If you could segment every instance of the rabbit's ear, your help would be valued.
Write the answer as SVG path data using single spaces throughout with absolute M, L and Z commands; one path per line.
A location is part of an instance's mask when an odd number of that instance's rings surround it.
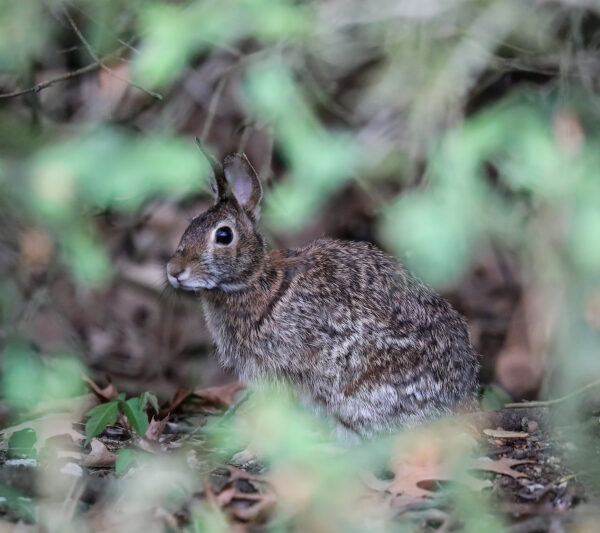
M 222 165 L 205 149 L 198 137 L 196 137 L 196 141 L 200 149 L 209 163 L 212 171 L 212 175 L 210 178 L 211 189 L 215 198 L 215 203 L 217 203 L 225 198 L 227 190 L 227 183 L 224 174 Z
M 243 208 L 257 220 L 260 213 L 260 203 L 262 196 L 262 188 L 257 174 L 245 155 L 243 154 L 230 154 L 225 159 L 223 165 L 225 177 L 230 186 L 232 192 L 239 205 Z

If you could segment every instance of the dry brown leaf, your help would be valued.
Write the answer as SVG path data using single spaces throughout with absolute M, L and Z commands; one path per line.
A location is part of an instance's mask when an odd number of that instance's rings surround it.
M 241 390 L 245 389 L 246 385 L 240 382 L 233 382 L 225 385 L 194 390 L 193 394 L 199 398 L 203 399 L 205 403 L 207 403 L 216 407 L 231 407 L 235 402 L 235 395 Z
M 14 433 L 26 429 L 31 429 L 35 431 L 37 439 L 34 445 L 35 449 L 38 453 L 50 438 L 62 435 L 67 435 L 72 438 L 75 443 L 79 444 L 85 440 L 85 436 L 72 428 L 72 424 L 76 421 L 72 413 L 58 413 L 54 414 L 49 414 L 33 420 L 29 420 L 21 424 L 0 430 L 0 434 L 7 439 Z
M 91 447 L 91 451 L 84 459 L 84 465 L 90 467 L 110 467 L 114 466 L 117 458 L 116 454 L 108 450 L 104 444 L 98 439 L 95 438 L 90 441 Z
M 486 435 L 495 438 L 507 439 L 516 438 L 525 438 L 528 436 L 528 432 L 508 431 L 501 429 L 484 429 L 483 432 Z
M 235 505 L 235 501 L 231 507 L 230 506 L 233 515 L 238 519 L 247 522 L 261 522 L 265 520 L 276 505 L 276 499 L 275 494 L 267 493 L 254 494 L 256 495 L 244 494 L 241 498 L 235 498 L 241 501 L 256 500 L 254 504 L 249 506 L 245 505 L 243 506 Z
M 381 488 L 393 494 L 392 505 L 396 507 L 408 508 L 432 496 L 434 491 L 429 489 L 435 486 L 435 482 L 456 482 L 455 463 L 440 461 L 432 454 L 428 456 L 429 451 L 415 458 L 406 458 L 405 463 L 396 463 L 394 481 L 386 487 L 382 482 Z M 529 463 L 533 461 L 504 458 L 497 460 L 480 458 L 478 459 L 469 459 L 464 466 L 466 470 L 481 470 L 509 476 L 514 479 L 527 477 L 527 475 L 512 468 L 517 465 Z M 491 481 L 480 479 L 466 472 L 459 481 L 472 490 L 479 491 L 492 486 Z
M 215 494 L 215 501 L 221 508 L 229 504 L 236 495 L 238 491 L 235 487 L 231 486 L 222 490 L 219 493 Z
M 51 237 L 47 231 L 39 226 L 25 230 L 21 237 L 20 245 L 21 249 L 21 260 L 26 267 L 33 270 L 38 270 L 45 269 L 52 259 L 54 244 Z
M 230 474 L 225 483 L 217 493 L 208 481 L 204 486 L 205 493 L 208 499 L 214 506 L 229 512 L 231 516 L 245 522 L 258 522 L 263 521 L 276 504 L 276 496 L 271 492 L 264 492 L 260 487 L 265 485 L 266 481 L 241 469 L 233 467 L 229 469 Z M 251 482 L 252 486 L 256 488 L 256 492 L 242 492 L 236 488 L 235 481 L 241 479 Z
M 487 471 L 512 477 L 514 479 L 526 477 L 528 476 L 524 473 L 513 469 L 512 467 L 523 464 L 528 464 L 533 463 L 533 461 L 524 459 L 525 460 L 521 460 L 506 458 L 502 458 L 497 460 L 493 460 L 486 458 L 480 458 L 472 461 L 472 462 L 469 466 L 471 469 Z
M 218 408 L 227 408 L 231 406 L 235 403 L 235 396 L 237 392 L 244 389 L 246 385 L 240 382 L 233 382 L 227 385 L 198 389 L 191 391 L 186 389 L 180 388 L 175 393 L 171 402 L 160 410 L 160 416 L 166 416 L 167 414 L 176 410 L 187 400 L 192 396 L 200 400 L 203 404 Z
M 160 410 L 159 416 L 165 417 L 170 413 L 176 411 L 179 407 L 192 393 L 192 391 L 180 387 L 176 391 L 172 399 L 169 404 L 164 407 Z
M 455 470 L 456 464 L 452 461 L 440 461 L 433 447 L 416 457 L 406 458 L 404 462 L 395 464 L 395 478 L 387 489 L 393 496 L 391 504 L 395 507 L 406 509 L 420 503 L 425 499 L 431 498 L 435 491 L 435 485 L 439 482 L 456 482 Z M 465 474 L 461 481 L 469 488 L 476 491 L 480 491 L 491 486 L 491 482 L 487 480 L 481 480 L 469 474 Z
M 394 479 L 390 482 L 374 478 L 367 482 L 368 486 L 375 490 L 390 495 L 392 507 L 407 509 L 433 496 L 439 483 L 457 482 L 477 492 L 491 486 L 490 480 L 481 480 L 470 473 L 470 461 L 469 457 L 476 445 L 476 441 L 471 434 L 455 424 L 446 421 L 417 428 L 399 438 L 396 447 L 396 452 L 389 467 L 394 474 Z M 461 471 L 462 475 L 457 478 L 457 473 Z
M 169 419 L 168 415 L 161 420 L 159 420 L 153 417 L 152 418 L 145 434 L 145 436 L 148 440 L 157 441 L 159 440 Z
M 118 391 L 115 386 L 111 383 L 102 389 L 89 378 L 83 374 L 82 379 L 91 389 L 94 393 L 102 399 L 106 401 L 111 401 L 115 399 L 118 395 Z

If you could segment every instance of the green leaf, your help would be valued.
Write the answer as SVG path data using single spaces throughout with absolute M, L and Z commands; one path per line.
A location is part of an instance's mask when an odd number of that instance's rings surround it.
M 92 285 L 100 285 L 106 282 L 109 278 L 111 270 L 111 266 L 105 250 L 90 230 L 83 227 L 76 227 L 71 229 L 64 234 L 62 239 L 63 245 L 62 253 L 65 260 L 72 270 L 74 275 L 80 282 Z
M 34 501 L 32 501 L 29 495 L 0 483 L 0 496 L 3 507 L 10 509 L 11 513 L 10 514 L 16 518 L 25 520 L 29 523 L 34 523 L 36 514 Z
M 43 367 L 38 356 L 25 343 L 10 343 L 0 354 L 0 383 L 2 390 L 2 396 L 15 406 L 21 408 L 31 408 L 42 400 L 44 377 Z
M 15 457 L 20 458 L 27 457 L 25 458 L 35 457 L 36 454 L 34 446 L 37 441 L 37 436 L 34 430 L 30 428 L 27 428 L 20 431 L 17 431 L 12 434 L 8 440 L 8 456 L 12 458 Z
M 482 409 L 487 411 L 496 410 L 503 408 L 504 404 L 512 401 L 510 395 L 499 386 L 495 384 L 491 384 L 482 386 L 482 393 L 480 403 Z
M 158 400 L 155 394 L 147 391 L 142 394 L 140 398 L 140 409 L 145 411 L 147 407 L 148 403 L 149 403 L 157 414 L 159 413 L 159 409 Z
M 141 407 L 140 398 L 131 398 L 125 402 L 120 403 L 122 409 L 133 429 L 140 435 L 144 435 L 148 427 L 148 420 L 146 412 Z
M 122 474 L 128 469 L 132 462 L 134 458 L 134 451 L 130 449 L 122 449 L 117 452 L 117 457 L 115 466 L 115 470 L 116 474 Z
M 90 410 L 87 414 L 90 417 L 86 424 L 86 438 L 85 445 L 87 445 L 93 438 L 101 433 L 107 426 L 115 423 L 118 415 L 118 403 L 116 400 L 100 405 Z

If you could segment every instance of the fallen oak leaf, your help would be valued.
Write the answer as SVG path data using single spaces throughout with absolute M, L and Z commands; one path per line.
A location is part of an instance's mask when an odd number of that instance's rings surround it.
M 526 459 L 519 460 L 517 459 L 503 458 L 496 460 L 494 460 L 487 458 L 481 458 L 475 459 L 469 467 L 472 469 L 486 471 L 504 475 L 511 477 L 515 479 L 527 477 L 527 474 L 516 470 L 513 467 L 518 465 L 535 463 L 534 461 Z
M 391 483 L 372 479 L 366 484 L 391 498 L 390 504 L 395 508 L 406 510 L 433 497 L 441 484 L 451 483 L 461 485 L 475 491 L 480 491 L 492 485 L 490 481 L 479 479 L 470 472 L 471 454 L 476 444 L 474 437 L 463 428 L 447 422 L 425 426 L 398 440 L 395 453 L 390 464 L 390 470 L 395 475 Z
M 459 483 L 475 491 L 480 491 L 493 485 L 489 480 L 483 480 L 466 473 L 458 481 L 454 472 L 450 470 L 450 465 L 438 464 L 412 464 L 408 463 L 396 470 L 396 476 L 393 482 L 385 491 L 393 495 L 391 506 L 398 508 L 407 509 L 421 503 L 422 501 L 434 497 L 435 487 L 441 483 Z
M 408 462 L 396 470 L 396 476 L 392 484 L 385 489 L 395 495 L 392 501 L 392 506 L 407 508 L 433 496 L 434 491 L 430 488 L 441 482 L 451 483 L 458 482 L 475 491 L 479 491 L 492 486 L 490 480 L 483 480 L 467 473 L 459 478 L 446 465 L 439 463 L 412 464 Z M 485 458 L 471 459 L 464 466 L 468 470 L 478 470 L 491 472 L 508 476 L 514 479 L 528 477 L 525 473 L 517 471 L 513 467 L 522 464 L 532 463 L 534 461 L 503 458 L 496 460 Z
M 235 404 L 235 397 L 238 392 L 245 389 L 246 385 L 241 382 L 237 381 L 225 385 L 212 387 L 201 389 L 197 389 L 193 391 L 193 395 L 201 399 L 206 403 L 219 408 L 228 408 Z
M 117 458 L 117 454 L 110 452 L 100 440 L 95 438 L 90 441 L 91 448 L 91 452 L 84 457 L 84 465 L 90 467 L 111 467 L 115 465 Z

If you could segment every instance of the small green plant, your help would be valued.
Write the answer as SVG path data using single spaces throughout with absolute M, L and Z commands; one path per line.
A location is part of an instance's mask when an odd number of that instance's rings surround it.
M 133 449 L 125 448 L 118 451 L 115 466 L 115 471 L 117 475 L 124 473 L 133 462 L 135 453 Z
M 138 448 L 123 448 L 117 451 L 117 458 L 115 464 L 115 474 L 120 475 L 126 473 L 133 466 L 139 466 L 156 458 L 153 454 Z
M 144 435 L 149 425 L 147 413 L 146 412 L 148 405 L 151 405 L 156 412 L 158 412 L 158 402 L 156 396 L 150 392 L 144 392 L 140 397 L 136 397 L 125 400 L 125 394 L 121 393 L 115 399 L 103 404 L 99 405 L 88 411 L 87 415 L 90 417 L 86 424 L 86 446 L 95 437 L 101 433 L 107 426 L 115 424 L 120 413 L 125 416 L 131 428 L 139 435 Z

